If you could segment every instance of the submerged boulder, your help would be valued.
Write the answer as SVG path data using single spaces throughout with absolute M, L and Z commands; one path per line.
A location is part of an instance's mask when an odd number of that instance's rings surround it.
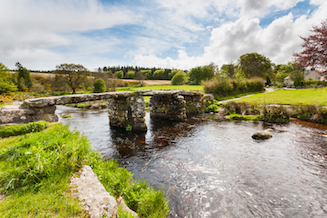
M 273 136 L 271 134 L 265 131 L 259 131 L 252 135 L 252 138 L 256 140 L 264 140 L 269 139 Z

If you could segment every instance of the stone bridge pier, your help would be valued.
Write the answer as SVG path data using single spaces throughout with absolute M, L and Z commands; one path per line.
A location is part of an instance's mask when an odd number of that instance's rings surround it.
M 136 92 L 132 93 L 119 94 L 113 95 L 108 101 L 108 109 L 110 122 L 110 126 L 129 129 L 136 131 L 146 131 L 147 129 L 144 118 L 145 114 L 145 105 L 143 96 Z

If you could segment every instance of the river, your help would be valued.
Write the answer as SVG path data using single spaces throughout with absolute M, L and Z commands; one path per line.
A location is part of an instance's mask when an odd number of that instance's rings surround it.
M 72 129 L 76 129 L 88 137 L 92 144 L 93 148 L 100 152 L 105 158 L 115 158 L 125 167 L 134 174 L 135 179 L 145 179 L 153 186 L 166 192 L 170 205 L 170 212 L 169 217 L 229 217 L 327 217 L 327 126 L 321 125 L 312 125 L 304 122 L 281 125 L 268 125 L 261 122 L 240 122 L 216 121 L 213 115 L 198 116 L 183 122 L 168 122 L 151 120 L 148 112 L 145 118 L 149 130 L 145 133 L 137 134 L 109 128 L 108 111 L 84 110 L 63 106 L 57 106 L 56 114 L 70 114 L 71 118 L 60 118 L 59 122 L 66 124 Z M 265 141 L 255 141 L 251 137 L 254 132 L 268 128 L 275 129 L 271 133 L 274 137 Z

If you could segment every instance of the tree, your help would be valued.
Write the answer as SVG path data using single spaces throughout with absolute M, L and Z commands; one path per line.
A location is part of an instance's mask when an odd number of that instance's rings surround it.
M 152 70 L 141 70 L 140 72 L 144 75 L 146 79 L 152 79 L 153 77 Z
M 125 78 L 128 79 L 133 79 L 135 75 L 135 71 L 130 70 L 125 74 Z
M 172 81 L 172 85 L 182 85 L 186 83 L 187 81 L 187 77 L 185 73 L 181 71 L 181 72 L 176 73 L 173 77 L 171 81 Z
M 245 54 L 240 57 L 238 63 L 238 67 L 243 71 L 244 75 L 248 78 L 255 77 L 259 77 L 266 78 L 270 71 L 272 71 L 272 67 L 273 65 L 269 59 L 262 55 L 255 53 L 251 53 L 249 54 Z
M 165 79 L 166 79 L 165 76 L 166 78 L 165 70 L 161 69 L 157 70 L 153 73 L 153 78 L 158 80 Z
M 145 76 L 142 72 L 138 71 L 135 73 L 135 74 L 134 78 L 139 81 L 139 82 L 142 88 L 144 85 Z
M 15 76 L 13 74 L 9 73 L 9 69 L 4 65 L 0 62 L 0 94 L 3 93 L 10 91 L 13 92 L 13 91 L 17 91 L 17 87 L 14 83 Z
M 226 77 L 232 78 L 233 77 L 234 77 L 235 71 L 234 67 L 235 68 L 234 64 L 226 64 L 222 65 L 222 66 L 220 70 L 220 74 Z
M 207 66 L 192 68 L 189 74 L 189 82 L 190 80 L 191 84 L 195 84 L 197 85 L 201 83 L 201 81 L 211 79 L 214 75 L 214 69 L 208 65 Z
M 313 26 L 313 29 L 310 31 L 314 33 L 314 34 L 307 37 L 302 37 L 300 36 L 304 41 L 302 45 L 301 46 L 303 50 L 299 53 L 295 53 L 294 55 L 296 59 L 295 60 L 297 64 L 303 67 L 312 67 L 322 74 L 327 74 L 327 20 L 326 20 L 321 23 L 321 26 Z
M 76 93 L 76 89 L 82 87 L 83 83 L 87 83 L 89 82 L 88 77 L 92 74 L 85 67 L 81 65 L 71 64 L 62 64 L 58 66 L 56 66 L 56 71 L 55 69 L 54 73 L 57 74 L 58 80 L 56 81 L 59 81 L 63 83 L 62 85 L 67 85 L 73 92 L 71 93 L 75 94 Z
M 122 79 L 124 77 L 124 73 L 121 69 L 120 71 L 116 72 L 116 75 L 118 79 Z
M 26 87 L 28 89 L 32 87 L 32 79 L 30 75 L 30 72 L 18 62 L 14 65 L 16 65 L 18 73 L 17 81 L 18 83 L 18 89 L 22 91 L 25 91 Z
M 106 90 L 106 85 L 104 80 L 100 78 L 98 79 L 96 79 L 94 83 L 94 87 L 93 91 L 94 93 L 98 93 L 105 92 Z
M 304 80 L 304 75 L 302 70 L 297 69 L 293 71 L 290 74 L 290 78 L 293 82 L 294 80 L 294 86 L 300 86 L 302 81 Z

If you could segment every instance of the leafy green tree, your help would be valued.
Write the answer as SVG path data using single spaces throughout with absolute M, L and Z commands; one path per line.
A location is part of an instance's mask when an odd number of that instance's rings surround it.
M 4 65 L 0 62 L 0 93 L 4 93 L 8 91 L 14 92 L 12 91 L 17 91 L 17 87 L 14 83 L 15 77 L 13 74 L 9 73 L 9 69 Z
M 168 78 L 171 79 L 175 76 L 174 75 L 178 73 L 179 72 L 181 71 L 177 70 L 173 70 L 168 74 Z M 183 72 L 182 70 L 181 72 Z
M 290 79 L 294 82 L 294 86 L 300 86 L 302 82 L 304 79 L 304 75 L 302 70 L 298 69 L 295 70 L 290 73 Z
M 202 66 L 204 67 L 200 67 L 192 68 L 189 74 L 189 82 L 190 80 L 191 84 L 195 84 L 197 85 L 201 83 L 201 81 L 211 79 L 214 75 L 214 69 L 211 68 L 213 67 L 207 66 Z
M 172 80 L 171 80 L 173 85 L 182 85 L 186 83 L 187 83 L 187 75 L 182 71 L 177 73 L 173 76 Z
M 152 70 L 141 70 L 140 72 L 144 75 L 146 79 L 152 79 L 153 77 Z
M 135 75 L 135 71 L 130 70 L 125 74 L 125 78 L 128 79 L 133 79 Z
M 287 64 L 277 65 L 275 68 L 275 81 L 282 83 L 283 83 L 285 78 L 291 74 L 291 72 L 295 70 L 296 69 L 295 64 L 296 63 L 290 62 Z
M 28 89 L 32 87 L 33 83 L 32 84 L 32 79 L 30 75 L 30 72 L 18 62 L 14 65 L 16 65 L 18 73 L 18 77 L 17 79 L 18 85 L 18 89 L 24 91 L 25 87 L 26 88 Z
M 153 78 L 156 79 L 161 80 L 162 79 L 166 79 L 165 72 L 165 70 L 163 69 L 158 69 L 160 70 L 156 70 L 153 74 Z
M 259 77 L 266 78 L 266 77 L 271 70 L 272 72 L 272 67 L 273 65 L 269 59 L 264 56 L 257 53 L 251 53 L 249 54 L 245 54 L 240 57 L 238 63 L 238 67 L 243 71 L 244 75 L 248 78 L 255 77 Z
M 55 82 L 54 86 L 59 85 L 59 86 L 64 85 L 68 86 L 72 91 L 73 95 L 74 94 L 76 93 L 76 89 L 81 87 L 85 84 L 89 83 L 90 81 L 87 76 L 91 76 L 91 72 L 88 71 L 85 67 L 81 65 L 71 64 L 62 64 L 58 66 L 56 66 L 56 70 L 53 72 L 57 75 L 54 81 Z
M 118 79 L 123 79 L 124 75 L 124 74 L 122 70 L 118 71 L 117 70 L 116 75 Z
M 104 80 L 100 78 L 98 79 L 96 79 L 94 83 L 94 87 L 93 91 L 94 93 L 98 93 L 105 92 L 106 90 L 106 85 Z
M 303 67 L 297 66 L 295 62 L 289 62 L 286 64 L 281 64 L 276 66 L 274 71 L 275 73 L 275 81 L 281 83 L 283 83 L 285 78 L 290 75 L 293 71 L 298 70 L 303 71 L 304 69 Z
M 135 73 L 135 77 L 134 78 L 139 81 L 139 82 L 142 88 L 144 86 L 144 82 L 145 78 L 144 74 L 140 71 Z
M 222 65 L 222 66 L 219 73 L 224 77 L 227 77 L 231 78 L 235 76 L 235 68 L 234 64 L 226 64 Z

